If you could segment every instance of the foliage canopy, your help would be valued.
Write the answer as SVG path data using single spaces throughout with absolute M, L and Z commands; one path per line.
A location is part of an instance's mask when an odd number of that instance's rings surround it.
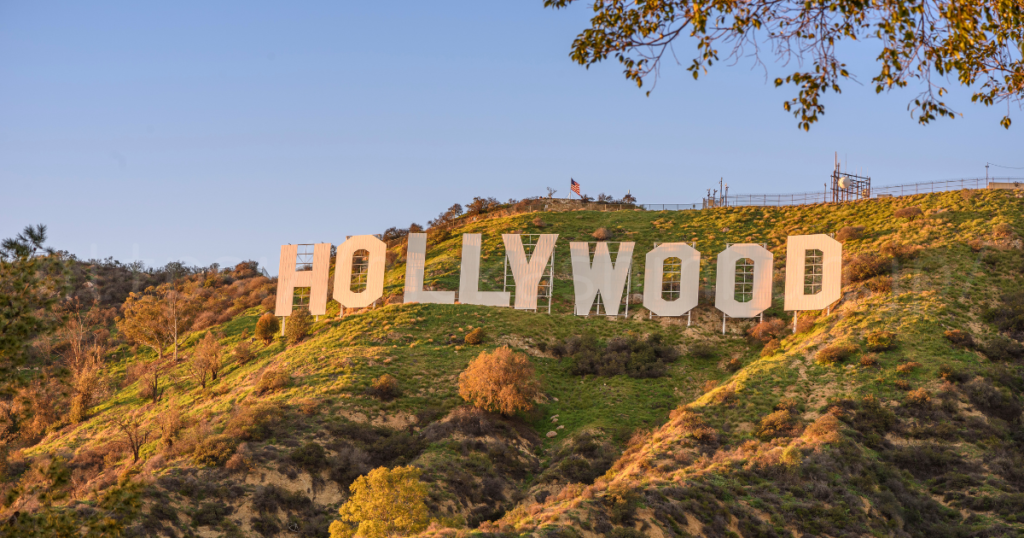
M 665 54 L 679 63 L 675 48 L 683 42 L 696 44 L 696 51 L 686 68 L 696 79 L 716 62 L 752 57 L 756 65 L 764 66 L 762 55 L 769 54 L 784 66 L 794 62 L 799 66 L 794 72 L 774 80 L 775 87 L 791 83 L 799 92 L 782 105 L 798 119 L 798 127 L 806 130 L 824 114 L 822 95 L 830 90 L 840 94 L 840 82 L 857 79 L 837 51 L 845 42 L 875 41 L 882 47 L 876 58 L 880 68 L 871 81 L 877 93 L 918 83 L 924 88 L 908 107 L 921 125 L 942 117 L 954 118 L 957 113 L 942 99 L 948 92 L 947 79 L 972 88 L 972 101 L 986 105 L 1020 103 L 1024 92 L 1024 4 L 1019 0 L 940 1 L 912 0 L 823 0 L 815 3 L 798 0 L 712 0 L 697 2 L 678 0 L 594 0 L 590 26 L 575 38 L 570 56 L 575 62 L 588 67 L 613 56 L 623 65 L 625 77 L 641 87 L 646 80 L 656 80 Z M 547 7 L 564 8 L 580 0 L 544 0 Z M 1008 112 L 999 123 L 1008 129 L 1011 122 Z

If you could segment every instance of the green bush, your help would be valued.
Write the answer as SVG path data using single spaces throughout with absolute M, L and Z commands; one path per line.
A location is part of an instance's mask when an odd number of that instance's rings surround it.
M 889 350 L 896 347 L 896 334 L 892 332 L 883 330 L 878 330 L 867 334 L 866 338 L 867 348 L 869 351 L 878 352 Z
M 1016 341 L 1001 335 L 997 335 L 984 343 L 980 350 L 992 361 L 1003 362 L 1014 361 L 1024 357 L 1024 346 Z
M 313 319 L 308 310 L 301 308 L 293 311 L 292 315 L 288 317 L 285 323 L 285 334 L 289 345 L 294 345 L 300 342 L 308 336 L 313 323 Z
M 246 339 L 236 344 L 233 352 L 237 363 L 243 365 L 251 361 L 255 357 L 250 344 Z
M 205 466 L 222 466 L 233 455 L 237 442 L 235 439 L 226 435 L 213 435 L 205 439 L 197 445 L 191 458 L 196 465 Z
M 853 283 L 862 282 L 884 274 L 890 271 L 892 262 L 891 259 L 869 253 L 866 253 L 855 256 L 847 261 L 844 268 L 844 273 L 847 281 Z
M 401 396 L 401 391 L 397 379 L 389 374 L 385 374 L 372 380 L 370 387 L 366 388 L 366 393 L 371 396 L 379 399 L 383 401 L 388 401 Z
M 279 321 L 270 311 L 262 315 L 257 322 L 255 332 L 255 336 L 266 344 L 269 344 L 277 334 L 280 329 Z

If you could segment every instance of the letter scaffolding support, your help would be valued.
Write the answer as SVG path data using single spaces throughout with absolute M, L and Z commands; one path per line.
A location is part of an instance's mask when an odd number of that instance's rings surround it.
M 541 279 L 537 290 L 538 306 L 534 311 L 540 311 L 540 299 L 547 299 L 547 313 L 551 313 L 553 293 L 554 269 L 555 249 L 552 251 L 546 270 L 547 276 Z M 510 269 L 508 254 L 506 253 L 504 259 L 504 267 L 503 292 L 510 292 L 510 297 L 514 302 L 516 290 L 515 280 Z M 540 234 L 521 234 L 522 245 L 527 256 L 532 256 L 536 249 Z

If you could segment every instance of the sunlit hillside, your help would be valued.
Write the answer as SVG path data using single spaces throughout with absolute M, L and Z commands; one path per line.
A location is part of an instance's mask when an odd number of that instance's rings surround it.
M 64 330 L 39 338 L 5 383 L 2 536 L 238 536 L 327 537 L 354 480 L 375 468 L 411 465 L 423 470 L 430 535 L 478 533 L 549 536 L 1024 536 L 1024 349 L 1023 202 L 1010 191 L 960 191 L 835 205 L 727 208 L 699 211 L 556 211 L 458 219 L 452 229 L 430 231 L 425 278 L 428 289 L 457 290 L 463 233 L 483 233 L 481 290 L 503 290 L 506 277 L 501 233 L 558 234 L 550 315 L 544 299 L 538 312 L 465 305 L 402 304 L 406 252 L 401 238 L 390 242 L 383 306 L 340 314 L 337 302 L 293 344 L 277 330 L 265 342 L 256 324 L 272 306 L 275 282 L 249 266 L 189 271 L 182 287 L 197 298 L 193 328 L 181 335 L 175 360 L 173 345 L 144 345 L 127 333 L 125 302 L 164 296 L 159 279 L 98 301 L 83 297 L 78 315 L 89 343 L 100 346 L 93 397 L 83 409 L 72 406 L 79 376 L 67 362 L 73 335 Z M 782 309 L 786 237 L 835 231 L 845 250 L 843 298 L 827 312 L 802 312 L 797 323 Z M 597 241 L 595 234 L 609 242 L 635 241 L 628 317 L 574 316 L 569 241 Z M 713 299 L 717 255 L 730 243 L 764 243 L 775 256 L 773 305 L 760 320 L 728 320 L 725 335 Z M 527 355 L 540 389 L 529 410 L 505 417 L 472 407 L 459 393 L 459 375 L 475 357 L 503 346 Z M 645 254 L 658 242 L 693 242 L 702 255 L 701 303 L 689 320 L 651 316 L 641 305 Z M 216 366 L 202 370 L 199 358 L 213 356 Z

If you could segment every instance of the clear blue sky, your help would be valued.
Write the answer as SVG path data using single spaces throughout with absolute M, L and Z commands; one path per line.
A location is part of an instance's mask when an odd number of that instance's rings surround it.
M 175 259 L 202 265 L 256 258 L 276 273 L 279 244 L 302 242 L 342 242 L 346 235 L 377 233 L 392 225 L 422 224 L 450 205 L 480 195 L 504 200 L 542 194 L 549 185 L 565 196 L 570 175 L 582 183 L 585 194 L 633 192 L 644 203 L 698 202 L 705 189 L 724 176 L 733 193 L 818 191 L 832 168 L 833 151 L 880 185 L 985 175 L 985 161 L 1024 167 L 1024 118 L 1017 110 L 1009 132 L 996 124 L 1007 108 L 970 105 L 967 92 L 957 88 L 952 101 L 965 117 L 921 128 L 905 110 L 917 88 L 877 97 L 867 82 L 874 73 L 871 48 L 851 48 L 851 64 L 866 85 L 847 84 L 842 96 L 828 95 L 826 117 L 808 133 L 796 130 L 794 119 L 780 107 L 793 90 L 775 88 L 750 62 L 717 66 L 706 78 L 693 82 L 684 68 L 668 63 L 651 98 L 626 81 L 614 61 L 586 70 L 568 60 L 572 38 L 586 25 L 589 9 L 544 10 L 541 2 L 6 2 L 0 3 L 0 183 L 3 187 L 0 237 L 9 237 L 31 222 L 49 224 L 52 244 L 84 258 L 109 256 L 159 265 Z M 788 71 L 770 64 L 768 79 Z

